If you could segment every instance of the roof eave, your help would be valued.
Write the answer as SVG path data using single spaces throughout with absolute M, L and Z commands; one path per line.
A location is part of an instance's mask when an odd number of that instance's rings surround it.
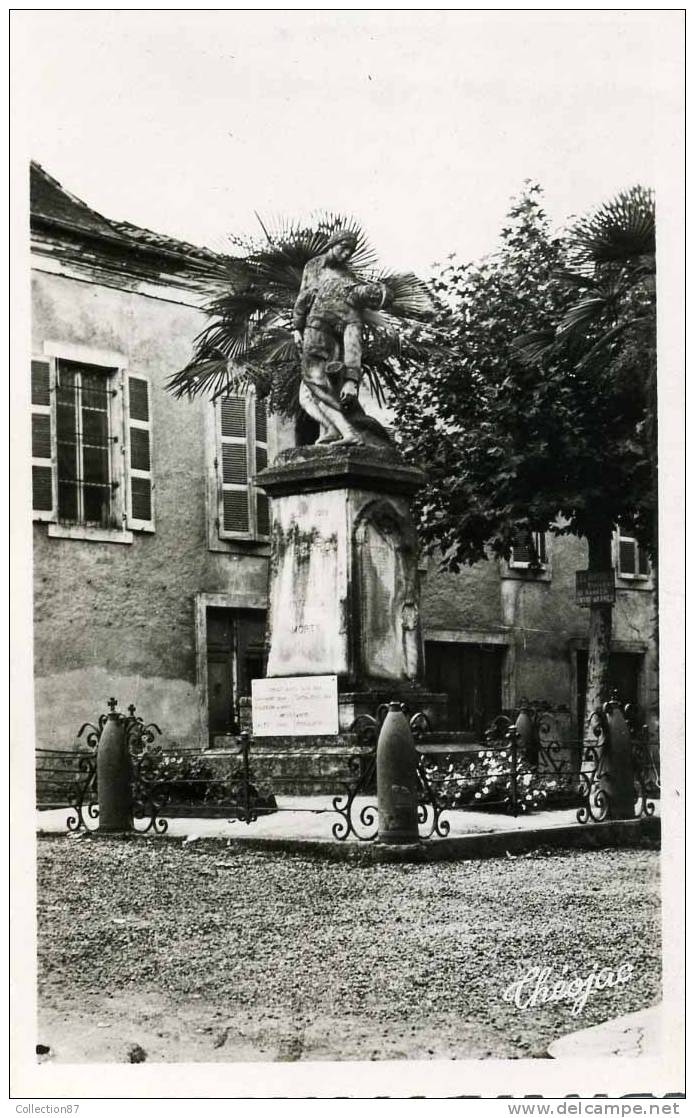
M 37 223 L 45 228 L 58 230 L 69 233 L 71 236 L 90 241 L 106 243 L 127 253 L 139 253 L 150 257 L 174 261 L 190 268 L 195 264 L 202 265 L 209 262 L 205 259 L 149 243 L 127 238 L 124 234 L 115 232 L 111 234 L 101 230 L 88 230 L 63 219 L 33 211 L 30 218 L 31 226 Z

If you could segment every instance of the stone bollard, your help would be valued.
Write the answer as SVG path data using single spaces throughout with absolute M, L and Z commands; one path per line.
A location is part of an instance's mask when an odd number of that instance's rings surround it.
M 634 817 L 635 792 L 631 734 L 620 707 L 617 703 L 609 702 L 603 706 L 607 725 L 603 759 L 603 773 L 600 782 L 608 797 L 610 807 L 609 812 L 611 819 L 629 819 Z
M 390 703 L 378 739 L 376 757 L 378 814 L 378 841 L 390 844 L 414 843 L 419 842 L 417 796 L 417 756 L 413 736 L 405 716 L 398 703 Z
M 98 829 L 100 833 L 119 833 L 133 831 L 131 782 L 132 776 L 130 755 L 126 739 L 126 719 L 112 708 L 102 729 L 97 748 L 97 780 L 99 815 Z

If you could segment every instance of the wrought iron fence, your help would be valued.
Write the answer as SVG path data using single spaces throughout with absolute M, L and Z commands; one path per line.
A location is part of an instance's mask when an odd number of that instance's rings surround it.
M 36 799 L 38 808 L 42 810 L 65 808 L 70 809 L 66 821 L 67 830 L 74 831 L 94 829 L 98 821 L 96 774 L 96 748 L 72 751 L 45 749 L 37 749 L 36 782 Z
M 436 741 L 437 735 L 420 732 L 418 744 L 434 797 L 443 808 L 464 810 L 505 811 L 514 816 L 541 809 L 575 808 L 578 823 L 603 822 L 613 814 L 610 769 L 610 744 L 604 711 L 596 711 L 591 717 L 589 729 L 591 740 L 576 741 L 558 734 L 556 711 L 548 704 L 528 705 L 521 708 L 529 717 L 531 734 L 521 733 L 519 717 L 498 716 L 486 732 L 484 746 L 474 744 L 450 749 L 429 744 Z M 631 734 L 635 817 L 652 815 L 655 809 L 651 798 L 659 793 L 658 767 L 649 749 L 647 728 L 638 723 L 635 712 L 623 707 Z
M 213 817 L 249 824 L 278 811 L 299 811 L 338 815 L 331 828 L 335 840 L 374 841 L 378 834 L 378 817 L 375 786 L 377 738 L 388 707 L 384 703 L 373 716 L 360 715 L 343 743 L 315 751 L 268 747 L 244 734 L 223 750 L 202 751 L 163 744 L 159 727 L 140 718 L 132 705 L 124 717 L 126 746 L 131 768 L 132 806 L 135 829 L 162 835 L 168 828 L 168 819 L 184 816 Z M 569 741 L 558 733 L 557 712 L 547 704 L 527 704 L 521 708 L 528 716 L 524 730 L 519 717 L 497 716 L 480 742 L 471 734 L 434 734 L 424 713 L 409 718 L 418 754 L 417 775 L 418 817 L 421 838 L 447 837 L 451 824 L 442 814 L 453 810 L 502 811 L 515 815 L 545 808 L 574 807 L 579 823 L 601 822 L 611 816 L 611 787 L 606 775 L 607 723 L 600 711 L 591 720 L 592 743 Z M 97 747 L 107 717 L 104 713 L 95 724 L 87 723 L 79 730 L 80 748 L 76 751 L 38 750 L 37 801 L 40 808 L 69 807 L 68 830 L 94 830 L 98 825 Z M 635 817 L 654 813 L 653 795 L 658 793 L 658 768 L 650 752 L 646 730 L 629 707 L 623 708 L 632 737 Z M 300 789 L 314 789 L 318 780 L 333 788 L 329 807 L 278 803 L 278 798 Z M 302 772 L 283 773 L 283 764 L 302 759 Z M 116 699 L 108 705 L 115 712 Z

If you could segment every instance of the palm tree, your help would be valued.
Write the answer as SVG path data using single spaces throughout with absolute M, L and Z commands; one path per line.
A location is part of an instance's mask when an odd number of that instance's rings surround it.
M 567 287 L 569 302 L 559 321 L 548 329 L 518 338 L 515 344 L 526 361 L 534 362 L 551 353 L 567 361 L 568 375 L 601 379 L 617 406 L 634 417 L 634 431 L 644 440 L 644 453 L 651 465 L 651 490 L 631 526 L 652 556 L 656 586 L 657 519 L 656 281 L 655 201 L 653 191 L 639 185 L 621 193 L 574 224 L 568 232 L 567 245 L 570 267 L 556 274 Z M 597 604 L 590 607 L 589 657 L 586 710 L 589 714 L 608 697 L 608 675 L 613 608 L 608 604 Z M 589 534 L 589 570 L 604 571 L 612 567 L 611 542 L 614 525 L 602 519 L 601 508 L 595 509 L 595 530 Z
M 265 242 L 236 240 L 238 255 L 222 256 L 198 282 L 210 296 L 205 309 L 211 321 L 195 340 L 192 360 L 169 380 L 168 388 L 177 398 L 205 394 L 213 398 L 254 387 L 260 397 L 267 399 L 271 410 L 293 417 L 299 411 L 300 359 L 292 335 L 292 312 L 306 262 L 326 250 L 329 240 L 339 229 L 354 232 L 358 243 L 349 265 L 357 283 L 376 281 L 385 285 L 389 294 L 388 311 L 364 311 L 366 325 L 363 364 L 366 379 L 379 404 L 397 390 L 400 347 L 399 320 L 426 317 L 432 301 L 424 284 L 412 274 L 396 274 L 377 270 L 376 256 L 358 223 L 338 214 L 325 214 L 312 226 L 284 222 L 272 232 L 261 221 Z
M 625 334 L 641 337 L 655 332 L 655 208 L 653 191 L 636 185 L 573 224 L 567 236 L 567 249 L 571 266 L 556 273 L 556 278 L 577 294 L 555 326 L 518 338 L 516 345 L 528 360 L 534 361 L 551 350 L 575 356 L 577 369 L 584 368 L 608 352 L 608 357 L 615 357 L 618 343 Z

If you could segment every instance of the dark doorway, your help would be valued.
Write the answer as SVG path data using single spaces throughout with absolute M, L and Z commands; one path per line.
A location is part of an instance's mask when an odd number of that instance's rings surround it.
M 640 683 L 643 661 L 643 655 L 639 653 L 612 652 L 610 656 L 609 665 L 609 691 L 616 690 L 621 702 L 639 706 L 640 692 Z M 585 714 L 588 661 L 588 650 L 577 650 L 577 719 L 578 735 L 582 736 Z
M 251 680 L 264 676 L 265 615 L 260 611 L 208 607 L 206 612 L 207 632 L 208 700 L 209 733 L 212 740 L 213 735 L 238 732 L 238 699 L 251 694 Z
M 501 698 L 502 664 L 505 649 L 501 646 L 466 643 L 427 641 L 425 647 L 426 671 L 427 686 L 433 691 L 446 693 L 448 698 L 448 729 L 473 731 L 481 735 L 493 719 L 501 713 L 502 702 Z

